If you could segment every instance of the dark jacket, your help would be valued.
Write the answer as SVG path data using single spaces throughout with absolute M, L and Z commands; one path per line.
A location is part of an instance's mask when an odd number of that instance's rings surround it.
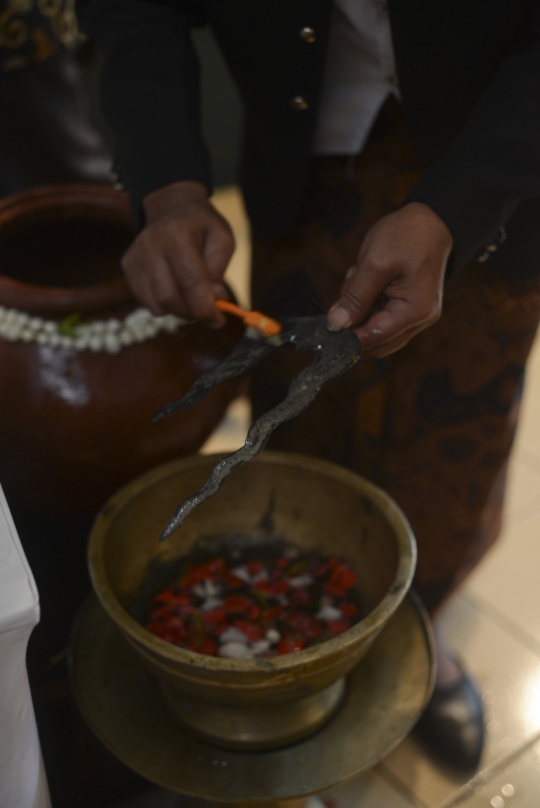
M 79 0 L 79 19 L 82 29 L 101 43 L 106 57 L 102 82 L 104 108 L 116 133 L 121 178 L 137 207 L 148 192 L 178 180 L 199 180 L 211 187 L 209 158 L 199 130 L 198 61 L 189 37 L 192 26 L 211 25 L 246 104 L 246 123 L 242 183 L 248 211 L 255 233 L 276 238 L 291 225 L 299 209 L 309 165 L 332 9 L 332 0 Z M 458 268 L 485 245 L 501 225 L 508 223 L 509 238 L 496 260 L 514 264 L 518 255 L 523 271 L 540 271 L 540 40 L 538 22 L 540 0 L 388 0 L 396 63 L 404 107 L 412 137 L 428 170 L 408 199 L 426 202 L 444 219 L 454 236 L 453 266 Z M 315 30 L 314 43 L 299 34 L 306 25 Z M 293 102 L 299 96 L 309 104 L 305 110 Z

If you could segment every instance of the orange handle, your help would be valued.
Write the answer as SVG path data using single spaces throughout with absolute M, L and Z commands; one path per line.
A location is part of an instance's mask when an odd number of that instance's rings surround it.
M 270 337 L 275 336 L 282 331 L 282 327 L 280 323 L 259 312 L 246 310 L 235 304 L 229 301 L 218 299 L 215 302 L 217 307 L 220 311 L 232 314 L 242 319 L 245 325 L 255 328 L 265 337 Z

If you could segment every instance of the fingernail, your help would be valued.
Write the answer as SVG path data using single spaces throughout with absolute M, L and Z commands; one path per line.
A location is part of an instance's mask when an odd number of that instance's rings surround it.
M 356 270 L 356 266 L 351 266 L 353 267 L 350 267 L 346 274 L 345 279 L 348 280 L 354 275 Z
M 327 322 L 327 326 L 330 331 L 338 331 L 349 326 L 350 324 L 350 314 L 342 307 L 331 308 L 328 314 Z

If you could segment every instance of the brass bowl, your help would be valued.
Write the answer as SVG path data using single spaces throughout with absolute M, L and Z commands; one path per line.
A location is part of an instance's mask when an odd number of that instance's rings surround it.
M 184 725 L 197 735 L 224 748 L 258 751 L 279 748 L 309 736 L 327 722 L 338 707 L 346 687 L 345 677 L 359 662 L 403 599 L 411 583 L 416 561 L 416 547 L 412 530 L 400 509 L 381 489 L 342 467 L 306 456 L 265 451 L 252 462 L 233 472 L 219 493 L 192 513 L 180 530 L 164 543 L 158 542 L 158 535 L 178 502 L 201 487 L 219 456 L 190 456 L 159 467 L 129 483 L 107 502 L 94 523 L 89 543 L 89 564 L 93 585 L 100 602 L 147 667 L 156 675 L 167 703 Z M 237 534 L 284 538 L 305 549 L 344 558 L 358 574 L 359 587 L 369 611 L 366 617 L 341 635 L 300 652 L 255 660 L 232 660 L 202 655 L 167 643 L 146 630 L 130 613 L 151 567 L 177 559 L 205 540 Z

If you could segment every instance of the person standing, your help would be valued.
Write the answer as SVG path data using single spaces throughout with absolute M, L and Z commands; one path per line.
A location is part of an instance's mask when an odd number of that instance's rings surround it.
M 0 0 L 0 198 L 38 186 L 60 183 L 93 182 L 111 185 L 114 181 L 110 158 L 100 136 L 90 122 L 87 100 L 82 85 L 79 68 L 74 55 L 81 42 L 74 9 L 74 0 Z
M 130 194 L 140 231 L 122 263 L 133 292 L 156 314 L 171 312 L 219 327 L 224 321 L 213 300 L 227 293 L 221 280 L 235 246 L 229 226 L 208 201 L 213 181 L 199 123 L 198 66 L 189 33 L 194 26 L 211 25 L 247 108 L 241 185 L 253 233 L 252 304 L 275 318 L 327 310 L 330 330 L 352 327 L 363 345 L 364 362 L 325 389 L 306 412 L 273 434 L 272 447 L 315 454 L 355 469 L 386 489 L 404 509 L 418 538 L 419 559 L 415 585 L 436 622 L 437 613 L 494 541 L 499 531 L 506 466 L 513 439 L 525 364 L 540 316 L 540 103 L 539 1 L 533 0 L 299 0 L 295 4 L 281 0 L 78 0 L 82 29 L 101 43 L 106 58 L 102 80 L 104 108 L 117 135 L 119 176 Z M 483 745 L 483 711 L 476 687 L 437 631 L 438 671 L 435 693 L 417 729 L 445 761 L 467 768 L 478 765 Z M 285 350 L 271 356 L 252 376 L 252 395 L 255 415 L 278 402 L 304 359 Z

